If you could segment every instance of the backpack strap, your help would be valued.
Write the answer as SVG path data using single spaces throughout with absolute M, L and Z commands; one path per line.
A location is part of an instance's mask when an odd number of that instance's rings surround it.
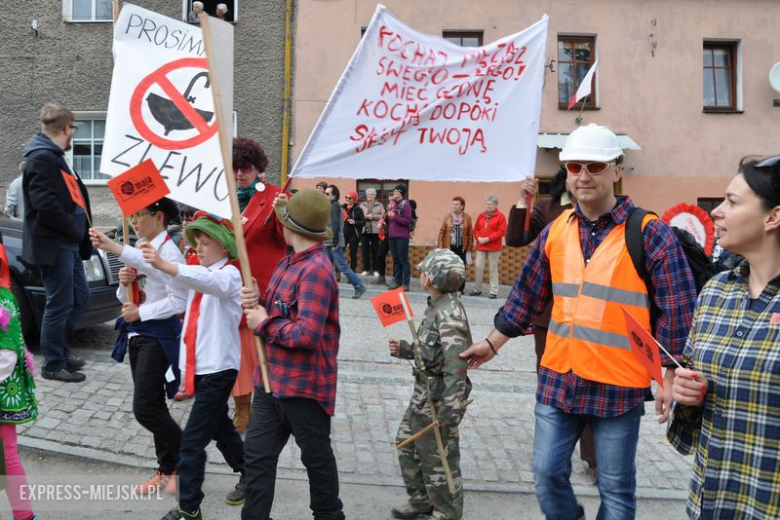
M 646 267 L 646 257 L 644 245 L 642 223 L 647 214 L 656 214 L 642 208 L 636 207 L 629 216 L 626 223 L 625 238 L 626 246 L 636 271 L 645 283 L 650 304 L 650 320 L 653 336 L 656 336 L 656 324 L 657 320 L 660 315 L 660 310 L 654 301 L 651 276 Z

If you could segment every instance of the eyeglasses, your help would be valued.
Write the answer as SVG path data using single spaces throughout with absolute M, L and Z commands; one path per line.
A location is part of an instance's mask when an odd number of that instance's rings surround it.
M 133 220 L 138 219 L 145 215 L 153 215 L 154 213 L 155 212 L 144 211 L 140 211 L 135 213 L 134 213 L 129 216 L 129 220 Z
M 568 173 L 577 176 L 581 174 L 583 170 L 592 176 L 600 175 L 605 172 L 612 163 L 598 162 L 578 163 L 580 162 L 567 162 L 565 166 Z
M 71 133 L 75 135 L 78 131 L 79 129 L 80 128 L 74 125 L 68 125 L 64 128 L 69 128 L 71 129 Z
M 345 196 L 345 200 L 352 200 L 352 197 L 348 196 Z
M 234 173 L 238 174 L 236 173 L 250 174 L 252 173 L 254 169 L 254 165 L 248 164 L 245 165 L 239 168 L 234 167 Z

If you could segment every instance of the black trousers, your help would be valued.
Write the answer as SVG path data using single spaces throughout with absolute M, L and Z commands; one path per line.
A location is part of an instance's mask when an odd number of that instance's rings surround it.
M 205 450 L 212 440 L 216 440 L 216 445 L 227 463 L 234 472 L 244 472 L 244 444 L 228 415 L 228 401 L 238 373 L 234 368 L 220 372 L 195 376 L 195 395 L 189 418 L 183 432 L 179 463 L 177 469 L 179 476 L 179 506 L 189 512 L 198 509 L 204 497 L 202 489 L 207 458 Z
M 466 253 L 461 246 L 452 246 L 451 244 L 450 248 L 463 262 L 465 267 L 467 268 L 466 263 Z M 463 293 L 465 290 L 465 276 L 464 281 L 460 287 L 459 292 Z
M 375 258 L 375 265 L 374 263 L 375 270 L 379 272 L 380 276 L 384 277 L 386 273 L 386 261 L 387 255 L 389 251 L 389 239 L 385 237 L 385 240 L 379 241 Z
M 336 461 L 331 446 L 330 434 L 331 418 L 315 400 L 303 398 L 291 398 L 279 399 L 265 392 L 262 387 L 256 387 L 250 424 L 246 434 L 246 500 L 242 512 L 242 520 L 268 520 L 273 503 L 278 459 L 291 434 L 301 451 L 301 460 L 307 470 L 310 493 L 310 506 L 314 520 L 344 520 L 343 505 L 339 497 L 339 485 Z
M 385 274 L 377 269 L 376 256 L 379 244 L 378 234 L 362 234 L 362 248 L 363 270 L 371 273 L 374 271 L 378 271 L 381 275 Z
M 360 241 L 360 235 L 356 231 L 352 230 L 345 230 L 345 242 L 349 247 L 350 263 L 350 267 L 352 270 L 357 272 L 357 267 L 358 253 Z
M 172 417 L 167 406 L 165 386 L 166 382 L 165 375 L 169 365 L 162 347 L 156 338 L 144 336 L 135 336 L 129 339 L 129 359 L 134 386 L 133 397 L 133 412 L 138 423 L 151 432 L 153 436 L 159 470 L 168 475 L 175 470 L 179 457 L 182 431 L 178 424 Z

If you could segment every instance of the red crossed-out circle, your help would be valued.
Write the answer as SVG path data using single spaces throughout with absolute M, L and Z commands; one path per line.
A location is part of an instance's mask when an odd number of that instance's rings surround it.
M 194 147 L 206 141 L 215 135 L 217 131 L 216 120 L 210 125 L 201 117 L 168 78 L 167 74 L 175 70 L 188 67 L 197 68 L 208 70 L 207 60 L 203 58 L 183 58 L 166 64 L 151 73 L 142 80 L 133 92 L 130 102 L 130 115 L 134 125 L 142 137 L 153 145 L 166 150 L 179 150 Z M 149 89 L 155 84 L 159 85 L 169 98 L 199 133 L 193 137 L 183 140 L 172 140 L 157 134 L 149 128 L 142 115 L 142 106 L 144 98 Z

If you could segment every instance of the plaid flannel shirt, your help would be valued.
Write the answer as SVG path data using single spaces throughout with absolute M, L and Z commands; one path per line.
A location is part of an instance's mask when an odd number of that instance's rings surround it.
M 255 330 L 255 334 L 264 339 L 269 368 L 269 382 L 274 396 L 278 398 L 302 397 L 316 400 L 329 416 L 334 414 L 337 382 L 337 359 L 340 335 L 338 296 L 338 288 L 331 263 L 321 243 L 302 251 L 285 256 L 278 264 L 271 278 L 264 303 L 269 315 Z M 261 378 L 256 369 L 256 380 Z
M 676 359 L 681 359 L 691 321 L 696 298 L 695 284 L 686 258 L 672 230 L 659 219 L 648 222 L 643 231 L 647 269 L 654 283 L 650 289 L 661 313 L 657 323 L 657 339 Z M 536 398 L 541 403 L 556 407 L 567 413 L 594 415 L 600 417 L 613 417 L 621 415 L 643 403 L 650 388 L 627 388 L 590 381 L 577 376 L 573 371 L 563 374 L 540 366 Z M 551 268 L 544 252 L 549 230 L 549 225 L 537 238 L 505 303 L 494 318 L 494 325 L 498 331 L 509 337 L 534 333 L 534 319 L 541 314 L 552 298 Z M 583 258 L 588 261 L 604 239 L 617 225 L 624 225 L 634 206 L 629 197 L 618 195 L 615 207 L 591 223 L 577 206 L 570 217 L 578 219 Z M 662 364 L 672 364 L 671 360 L 662 353 Z
M 748 264 L 744 262 L 733 271 L 720 273 L 705 286 L 700 296 L 691 331 L 685 350 L 685 359 L 708 380 L 708 390 L 702 407 L 675 405 L 673 419 L 667 434 L 669 441 L 683 454 L 695 454 L 693 475 L 689 489 L 688 514 L 691 519 L 717 519 L 780 518 L 780 348 L 780 276 L 771 281 L 751 306 L 747 284 Z

